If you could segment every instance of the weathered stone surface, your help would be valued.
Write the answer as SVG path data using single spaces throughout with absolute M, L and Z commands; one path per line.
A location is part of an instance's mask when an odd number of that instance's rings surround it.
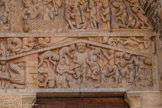
M 0 108 L 32 108 L 31 104 L 35 102 L 37 97 L 96 97 L 125 96 L 125 99 L 129 104 L 131 108 L 162 108 L 161 98 L 162 100 L 162 53 L 161 48 L 162 44 L 161 37 L 161 4 L 160 0 L 152 1 L 154 0 L 70 0 L 0 0 L 0 98 Z M 3 106 L 4 103 L 8 104 L 11 103 L 11 106 Z M 30 104 L 26 106 L 18 103 L 23 103 Z

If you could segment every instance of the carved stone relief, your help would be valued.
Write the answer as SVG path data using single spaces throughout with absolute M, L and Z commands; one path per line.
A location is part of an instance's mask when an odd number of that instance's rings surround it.
M 12 0 L 12 2 L 5 0 L 0 0 L 0 32 L 30 32 L 40 33 L 42 32 L 46 33 L 53 32 L 51 37 L 47 35 L 35 36 L 24 36 L 8 37 L 0 39 L 0 84 L 1 88 L 24 88 L 26 83 L 25 78 L 26 67 L 25 62 L 12 62 L 12 60 L 20 57 L 27 56 L 34 53 L 36 56 L 35 63 L 39 65 L 33 67 L 34 73 L 32 73 L 32 67 L 30 68 L 31 74 L 35 74 L 34 80 L 37 80 L 39 88 L 117 88 L 124 88 L 130 90 L 151 90 L 153 87 L 153 63 L 152 59 L 154 48 L 154 44 L 151 35 L 147 36 L 134 36 L 136 35 L 129 36 L 125 35 L 121 36 L 110 36 L 95 36 L 90 37 L 86 34 L 87 37 L 80 39 L 75 37 L 71 37 L 67 34 L 63 32 L 69 32 L 69 34 L 76 31 L 94 32 L 123 30 L 151 30 L 150 19 L 145 16 L 153 15 L 155 18 L 160 12 L 156 10 L 161 7 L 155 2 L 150 2 L 135 0 L 129 1 L 131 0 Z M 151 3 L 156 3 L 150 8 L 157 7 L 153 12 L 148 9 Z M 151 20 L 151 23 L 155 22 L 157 23 L 161 21 L 160 16 L 158 16 L 158 20 Z M 53 33 L 59 34 L 61 37 L 57 38 L 53 37 Z M 154 28 L 159 28 L 159 25 L 153 25 Z M 28 66 L 32 66 L 34 65 L 29 63 Z M 65 36 L 61 36 L 62 32 Z M 38 71 L 38 79 L 37 75 L 36 71 Z M 21 35 L 27 35 L 25 33 Z
M 95 0 L 90 0 L 92 1 L 84 0 L 66 0 L 65 17 L 67 24 L 68 22 L 66 29 L 74 30 L 89 29 L 110 29 L 110 16 L 109 1 L 107 0 L 99 0 L 101 1 Z
M 10 88 L 25 88 L 25 82 L 26 84 L 25 79 L 26 76 L 25 75 L 25 71 L 26 65 L 25 67 L 25 62 L 19 62 L 17 63 L 10 63 L 8 69 L 9 67 L 10 78 L 11 79 L 9 79 L 12 84 L 11 83 Z
M 12 0 L 12 2 L 1 0 L 0 9 L 1 10 L 0 15 L 0 21 L 1 25 L 0 32 L 28 32 L 57 32 L 82 31 L 107 31 L 119 29 L 126 29 L 124 30 L 133 29 L 153 29 L 148 21 L 147 14 L 148 14 L 147 10 L 142 6 L 145 4 L 138 0 L 110 0 Z M 162 21 L 158 18 L 158 22 Z M 155 12 L 154 15 L 155 17 L 157 12 Z M 160 6 L 158 9 L 159 10 Z
M 42 0 L 44 1 L 38 0 L 33 0 L 35 1 L 29 0 L 23 0 L 24 7 L 23 16 L 23 28 L 24 32 L 30 32 L 28 31 L 35 32 L 62 32 L 63 30 L 63 0 Z
M 58 44 L 49 37 L 40 37 L 38 38 L 30 37 L 28 38 L 8 38 L 6 43 L 3 40 L 1 43 L 1 51 L 3 54 L 4 56 L 5 52 L 2 50 L 5 50 L 5 44 L 8 44 L 7 45 L 7 56 L 12 56 L 18 54 L 24 53 L 27 52 L 32 51 L 43 48 L 52 47 L 52 45 Z M 151 39 L 151 36 L 147 36 L 133 37 L 135 36 L 130 37 L 126 37 L 122 36 L 124 37 L 108 37 L 90 38 L 88 37 L 87 39 L 91 41 L 103 44 L 108 45 L 112 47 L 115 47 L 123 49 L 131 50 L 135 51 L 137 50 L 144 53 L 150 53 L 148 52 L 153 51 L 153 43 Z M 68 39 L 64 39 L 66 43 L 67 42 L 70 40 L 77 40 L 75 39 L 70 38 Z
M 25 64 L 25 62 L 12 63 L 8 63 L 5 61 L 1 61 L 0 64 L 0 88 L 4 88 L 8 89 L 9 88 L 13 89 L 18 88 L 16 89 L 21 88 L 25 88 L 25 67 L 26 69 Z
M 161 0 L 154 0 L 156 1 L 152 0 L 148 1 L 144 0 L 141 0 L 140 2 L 141 6 L 146 13 L 146 15 L 147 15 L 150 22 L 151 23 L 152 23 L 154 30 L 155 31 L 158 33 L 159 33 L 160 37 L 159 35 L 160 38 L 159 41 L 160 39 L 160 44 L 162 49 L 162 4 Z
M 153 85 L 152 80 L 152 58 L 144 55 L 139 55 L 135 53 L 127 51 L 121 51 L 116 49 L 110 48 L 105 48 L 101 45 L 95 45 L 84 42 L 80 41 L 82 42 L 80 42 L 59 48 L 54 49 L 43 53 L 40 53 L 39 58 L 39 87 L 42 88 L 77 88 L 81 87 L 86 88 L 118 88 L 122 87 L 128 89 L 128 90 L 145 89 L 149 90 L 151 89 Z
M 10 1 L 8 0 L 0 0 L 0 32 L 8 32 L 10 29 Z
M 150 49 L 154 48 L 152 47 L 153 43 L 152 44 L 151 36 L 137 37 L 126 37 L 122 36 L 124 37 L 104 37 L 102 41 L 101 42 L 101 43 L 109 45 L 115 47 L 126 49 L 132 50 L 136 51 L 136 50 L 146 53 L 150 52 Z
M 5 40 L 1 39 L 0 40 L 0 57 L 5 57 L 6 55 L 6 44 Z
M 112 27 L 116 29 L 123 28 L 129 28 L 129 29 L 133 28 L 142 29 L 151 28 L 151 26 L 148 21 L 147 16 L 146 18 L 145 13 L 141 7 L 138 0 L 131 0 L 133 1 L 127 0 L 122 1 L 120 0 L 117 1 L 111 0 L 111 10 L 112 14 L 111 18 L 112 20 L 111 24 L 112 22 Z
M 48 47 L 52 45 L 52 43 L 50 43 L 51 38 L 45 37 L 36 38 L 32 37 L 28 37 L 24 38 L 8 38 L 7 41 L 7 56 L 10 56 L 18 54 L 27 52 L 42 48 Z
M 31 54 L 38 53 L 38 60 L 34 63 L 38 63 L 38 68 L 36 65 L 28 64 L 34 68 L 35 75 L 38 70 L 38 78 L 33 79 L 38 81 L 39 88 L 96 88 L 124 88 L 128 90 L 151 90 L 153 87 L 153 65 L 152 61 L 153 45 L 153 41 L 151 40 L 151 36 L 142 36 L 134 37 L 136 36 L 129 37 L 123 36 L 121 37 L 89 37 L 82 39 L 68 39 L 62 43 L 53 43 L 52 38 L 48 37 L 35 37 L 13 38 L 7 38 L 5 42 L 5 40 L 1 40 L 1 55 L 0 66 L 2 83 L 1 84 L 2 88 L 25 88 L 25 62 L 8 62 L 5 60 L 16 59 L 19 57 L 26 56 Z M 5 53 L 7 55 L 5 58 Z M 7 47 L 4 46 L 7 44 Z M 32 74 L 32 68 L 31 71 Z

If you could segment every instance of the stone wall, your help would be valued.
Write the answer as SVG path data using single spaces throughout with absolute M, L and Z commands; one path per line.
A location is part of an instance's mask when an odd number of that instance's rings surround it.
M 162 107 L 161 102 L 162 95 L 160 91 L 162 88 L 162 78 L 161 59 L 162 52 L 160 47 L 161 43 L 160 34 L 161 26 L 160 1 L 156 1 L 134 0 L 77 0 L 33 0 L 35 1 L 29 0 L 0 0 L 0 89 L 0 103 L 0 108 L 31 108 L 31 104 L 35 102 L 37 97 L 42 96 L 60 97 L 64 95 L 66 97 L 79 97 L 108 96 L 125 96 L 125 99 L 129 104 L 131 108 L 158 108 Z M 28 104 L 27 106 L 20 104 L 21 102 Z M 11 102 L 11 105 L 7 106 L 5 105 Z

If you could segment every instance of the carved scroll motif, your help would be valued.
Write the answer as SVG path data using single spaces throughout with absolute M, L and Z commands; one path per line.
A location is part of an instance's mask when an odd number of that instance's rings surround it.
M 39 87 L 42 88 L 77 88 L 81 86 L 84 88 L 112 88 L 116 87 L 118 88 L 122 87 L 124 88 L 133 90 L 138 89 L 150 89 L 152 86 L 152 60 L 150 57 L 146 57 L 141 55 L 138 55 L 131 53 L 120 51 L 114 49 L 108 48 L 110 49 L 98 47 L 84 42 L 80 42 L 78 43 L 67 46 L 49 51 L 42 53 L 39 56 Z

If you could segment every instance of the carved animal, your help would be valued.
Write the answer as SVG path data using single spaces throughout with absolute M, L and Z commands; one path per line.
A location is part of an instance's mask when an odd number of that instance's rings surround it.
M 53 64 L 55 65 L 56 63 L 53 61 L 58 61 L 59 59 L 59 55 L 51 51 L 48 51 L 39 56 L 40 62 L 38 66 L 39 68 L 43 63 L 45 59 L 47 59 Z

